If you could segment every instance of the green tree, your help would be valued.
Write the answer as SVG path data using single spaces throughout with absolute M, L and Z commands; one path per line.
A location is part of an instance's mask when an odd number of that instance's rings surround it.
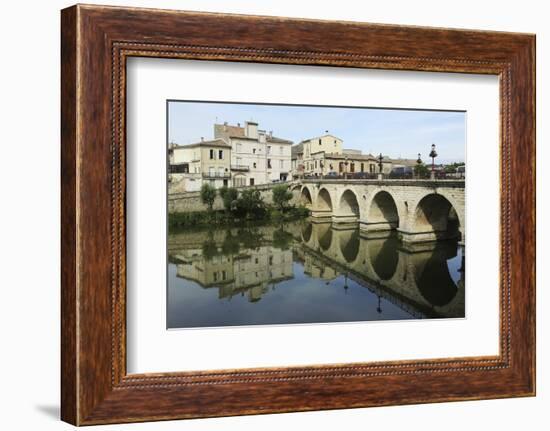
M 206 183 L 202 185 L 200 192 L 200 197 L 203 204 L 207 205 L 209 211 L 211 212 L 213 208 L 213 206 L 216 196 L 216 191 L 214 187 L 207 183 Z
M 238 191 L 236 188 L 228 187 L 222 187 L 219 191 L 220 196 L 222 199 L 224 207 L 227 211 L 231 211 L 234 207 L 236 203 L 236 201 L 238 197 Z
M 415 165 L 414 170 L 416 178 L 425 178 L 429 176 L 430 172 L 429 168 L 424 164 L 423 163 Z
M 287 186 L 282 184 L 275 186 L 272 190 L 272 197 L 274 205 L 282 212 L 283 212 L 294 195 L 289 191 Z
M 264 202 L 259 191 L 255 189 L 247 189 L 242 191 L 240 197 L 236 201 L 235 206 L 235 210 L 238 216 L 243 217 L 254 217 L 258 218 L 264 215 L 266 211 Z

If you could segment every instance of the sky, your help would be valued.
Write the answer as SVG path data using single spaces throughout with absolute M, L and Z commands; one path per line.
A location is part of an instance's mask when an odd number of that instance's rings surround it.
M 323 135 L 326 131 L 344 140 L 343 148 L 360 150 L 365 154 L 370 153 L 374 155 L 382 154 L 394 158 L 405 158 L 416 159 L 419 152 L 423 161 L 428 164 L 432 142 L 436 145 L 437 156 L 436 163 L 463 162 L 465 157 L 466 119 L 466 112 L 362 108 L 327 107 L 295 105 L 268 105 L 202 102 L 170 101 L 168 105 L 168 141 L 181 145 L 198 142 L 202 136 L 206 140 L 213 139 L 213 124 L 227 122 L 231 125 L 242 124 L 251 120 L 259 123 L 259 129 L 273 131 L 273 135 L 298 143 L 302 140 Z

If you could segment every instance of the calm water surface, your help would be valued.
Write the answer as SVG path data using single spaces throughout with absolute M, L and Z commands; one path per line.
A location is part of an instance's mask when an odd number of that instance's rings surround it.
M 317 323 L 464 317 L 464 269 L 463 248 L 454 241 L 444 241 L 416 246 L 414 250 L 406 249 L 394 234 L 380 238 L 362 238 L 358 228 L 336 229 L 329 223 L 300 222 L 258 227 L 240 227 L 171 233 L 168 239 L 168 276 L 167 327 L 174 328 L 272 324 Z

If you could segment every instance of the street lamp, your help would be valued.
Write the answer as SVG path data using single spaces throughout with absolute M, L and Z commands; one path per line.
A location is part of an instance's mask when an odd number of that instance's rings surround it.
M 382 164 L 383 156 L 381 152 L 378 158 L 379 162 L 379 173 L 382 174 L 383 162 Z
M 345 156 L 344 169 L 344 179 L 347 180 L 347 168 L 349 161 L 348 163 L 348 158 L 349 157 Z
M 431 175 L 433 179 L 434 177 L 434 160 L 438 155 L 435 149 L 436 148 L 435 144 L 432 144 L 431 149 L 431 151 L 429 155 L 432 159 L 432 166 Z
M 421 155 L 422 154 L 418 153 L 418 157 L 416 162 L 417 164 L 417 177 L 420 178 L 420 167 L 422 164 Z

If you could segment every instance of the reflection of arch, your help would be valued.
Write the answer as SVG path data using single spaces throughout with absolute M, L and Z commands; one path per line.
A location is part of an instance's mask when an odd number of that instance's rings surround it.
M 317 199 L 317 209 L 319 210 L 328 211 L 332 211 L 333 207 L 332 205 L 332 201 L 329 193 L 326 188 L 322 188 L 319 192 Z
M 445 234 L 445 238 L 457 237 L 459 234 L 458 230 L 460 223 L 456 210 L 449 201 L 443 195 L 433 193 L 425 196 L 419 202 L 415 211 L 412 228 L 416 232 L 432 232 Z
M 433 306 L 444 306 L 451 302 L 457 294 L 458 288 L 450 274 L 447 260 L 452 257 L 456 256 L 457 249 L 455 242 L 442 242 L 437 244 L 430 256 L 421 266 L 416 265 L 415 278 L 418 289 L 423 297 Z
M 309 243 L 310 240 L 312 236 L 313 227 L 311 223 L 307 223 L 303 226 L 302 231 L 302 239 L 306 244 Z
M 328 229 L 326 229 L 324 233 L 319 232 L 318 237 L 318 241 L 321 248 L 325 251 L 329 250 L 331 246 L 332 242 L 333 232 L 329 225 L 328 224 Z
M 377 276 L 384 281 L 390 280 L 394 275 L 396 271 L 399 259 L 398 248 L 399 242 L 396 236 L 389 236 L 389 237 L 382 239 L 367 240 L 367 249 L 371 265 Z
M 379 191 L 372 200 L 368 212 L 367 219 L 369 223 L 381 223 L 387 225 L 391 229 L 397 228 L 399 224 L 399 219 L 397 207 L 394 199 L 391 194 L 386 191 Z
M 358 255 L 360 246 L 359 230 L 357 229 L 346 231 L 340 231 L 338 234 L 340 245 L 340 250 L 345 260 L 349 263 L 351 263 L 355 261 Z
M 309 189 L 307 187 L 303 187 L 300 196 L 300 203 L 308 208 L 312 206 L 313 199 L 312 201 L 312 196 Z
M 353 191 L 348 189 L 342 195 L 340 199 L 339 206 L 339 211 L 343 214 L 353 214 L 358 217 L 360 214 L 358 201 L 356 196 Z

